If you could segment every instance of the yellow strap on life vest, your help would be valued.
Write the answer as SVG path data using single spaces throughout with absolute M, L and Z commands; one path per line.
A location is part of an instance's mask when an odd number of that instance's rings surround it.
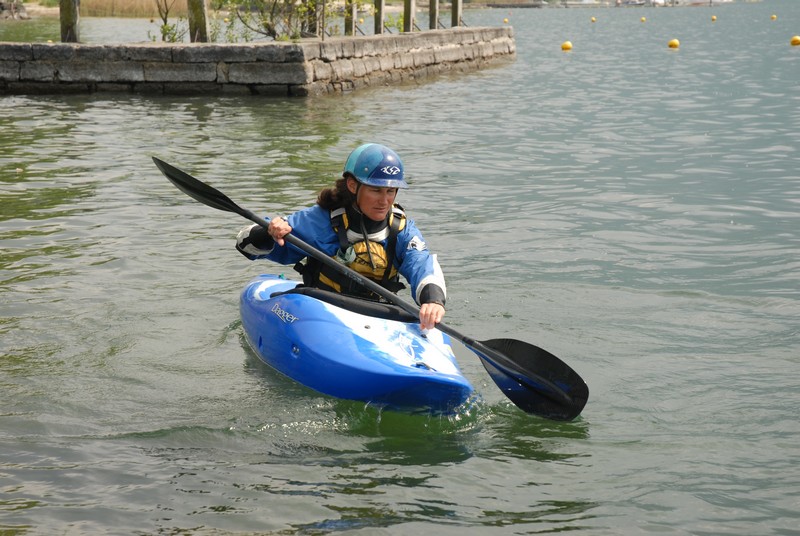
M 384 277 L 384 273 L 387 268 L 391 269 L 390 278 L 395 276 L 397 271 L 393 264 L 387 258 L 387 252 L 383 245 L 379 243 L 371 241 L 367 242 L 362 241 L 351 245 L 355 254 L 355 259 L 347 265 L 357 273 L 374 280 L 379 281 Z M 372 256 L 367 251 L 368 247 Z M 374 267 L 371 263 L 370 259 L 374 263 Z

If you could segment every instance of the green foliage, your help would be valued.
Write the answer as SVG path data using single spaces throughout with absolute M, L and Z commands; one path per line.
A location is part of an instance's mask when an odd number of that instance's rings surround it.
M 177 23 L 169 24 L 169 16 L 170 12 L 174 6 L 176 0 L 155 0 L 161 22 L 162 23 L 159 28 L 160 32 L 161 41 L 166 42 L 182 42 L 188 31 L 188 25 L 185 24 L 182 18 L 179 18 Z M 148 31 L 148 37 L 153 41 L 157 41 L 157 36 Z
M 266 37 L 278 41 L 289 41 L 312 37 L 341 35 L 343 31 L 342 17 L 344 5 L 341 0 L 209 0 L 208 12 L 209 38 L 210 42 L 249 42 Z M 176 17 L 186 7 L 176 5 L 176 0 L 151 0 L 155 4 L 158 13 L 153 30 L 146 32 L 150 41 L 183 42 L 189 34 L 188 23 L 184 16 Z M 402 31 L 403 19 L 402 15 L 387 17 L 386 26 L 392 31 Z M 373 5 L 371 0 L 354 0 L 359 12 L 371 11 Z M 40 4 L 57 7 L 60 0 L 38 0 Z M 387 5 L 402 5 L 402 0 L 387 0 Z
M 165 22 L 159 26 L 160 36 L 162 42 L 182 42 L 188 32 L 188 26 L 185 25 L 181 17 L 176 24 L 170 24 Z M 148 38 L 152 41 L 157 41 L 159 36 L 148 31 Z
M 318 36 L 324 31 L 326 35 L 339 34 L 340 15 L 337 11 L 332 0 L 214 0 L 213 9 L 229 13 L 224 32 L 226 41 L 235 42 L 240 40 L 249 41 L 257 35 L 269 37 L 277 41 L 285 41 Z M 224 31 L 221 24 L 216 33 L 217 38 L 221 37 Z M 359 6 L 369 4 L 361 0 L 357 0 Z
M 225 11 L 216 10 L 212 12 L 209 22 L 210 32 L 209 36 L 211 42 L 225 42 L 229 43 L 244 42 L 251 42 L 254 38 L 254 33 L 249 27 L 242 24 L 237 16 Z
M 389 14 L 385 17 L 384 26 L 390 30 L 395 30 L 399 33 L 403 32 L 404 21 L 404 17 L 403 13 L 398 13 L 400 14 L 394 15 Z

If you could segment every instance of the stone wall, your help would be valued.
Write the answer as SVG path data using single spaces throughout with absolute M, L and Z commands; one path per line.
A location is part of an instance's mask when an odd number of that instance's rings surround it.
M 515 44 L 511 27 L 483 28 L 462 28 L 425 32 L 311 40 L 294 43 L 269 42 L 250 44 L 164 44 L 158 43 L 115 45 L 20 43 L 0 43 L 0 94 L 119 92 L 166 94 L 250 94 L 274 96 L 304 96 L 343 92 L 365 87 L 400 83 L 446 72 L 465 72 L 515 57 Z

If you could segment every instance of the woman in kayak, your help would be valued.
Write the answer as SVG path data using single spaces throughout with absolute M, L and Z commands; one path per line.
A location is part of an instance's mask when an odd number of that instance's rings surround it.
M 369 143 L 360 146 L 351 152 L 345 164 L 343 174 L 333 187 L 322 190 L 314 206 L 301 210 L 285 218 L 271 219 L 268 230 L 256 224 L 245 228 L 238 233 L 236 248 L 250 260 L 265 258 L 284 265 L 295 264 L 295 269 L 302 273 L 304 285 L 372 299 L 380 299 L 377 295 L 284 241 L 289 232 L 391 291 L 396 292 L 405 287 L 399 280 L 400 274 L 409 282 L 413 299 L 420 305 L 419 319 L 422 329 L 431 329 L 444 317 L 446 292 L 445 280 L 435 254 L 431 254 L 413 220 L 407 218 L 403 210 L 395 201 L 399 189 L 409 187 L 405 181 L 403 164 L 395 152 L 380 144 Z

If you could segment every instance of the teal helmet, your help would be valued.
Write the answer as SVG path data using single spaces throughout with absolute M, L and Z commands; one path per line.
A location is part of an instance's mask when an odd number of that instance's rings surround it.
M 375 187 L 392 188 L 409 188 L 404 179 L 404 167 L 398 155 L 392 150 L 382 145 L 374 143 L 368 143 L 360 146 L 351 152 L 344 166 L 344 175 L 350 174 L 363 184 Z

